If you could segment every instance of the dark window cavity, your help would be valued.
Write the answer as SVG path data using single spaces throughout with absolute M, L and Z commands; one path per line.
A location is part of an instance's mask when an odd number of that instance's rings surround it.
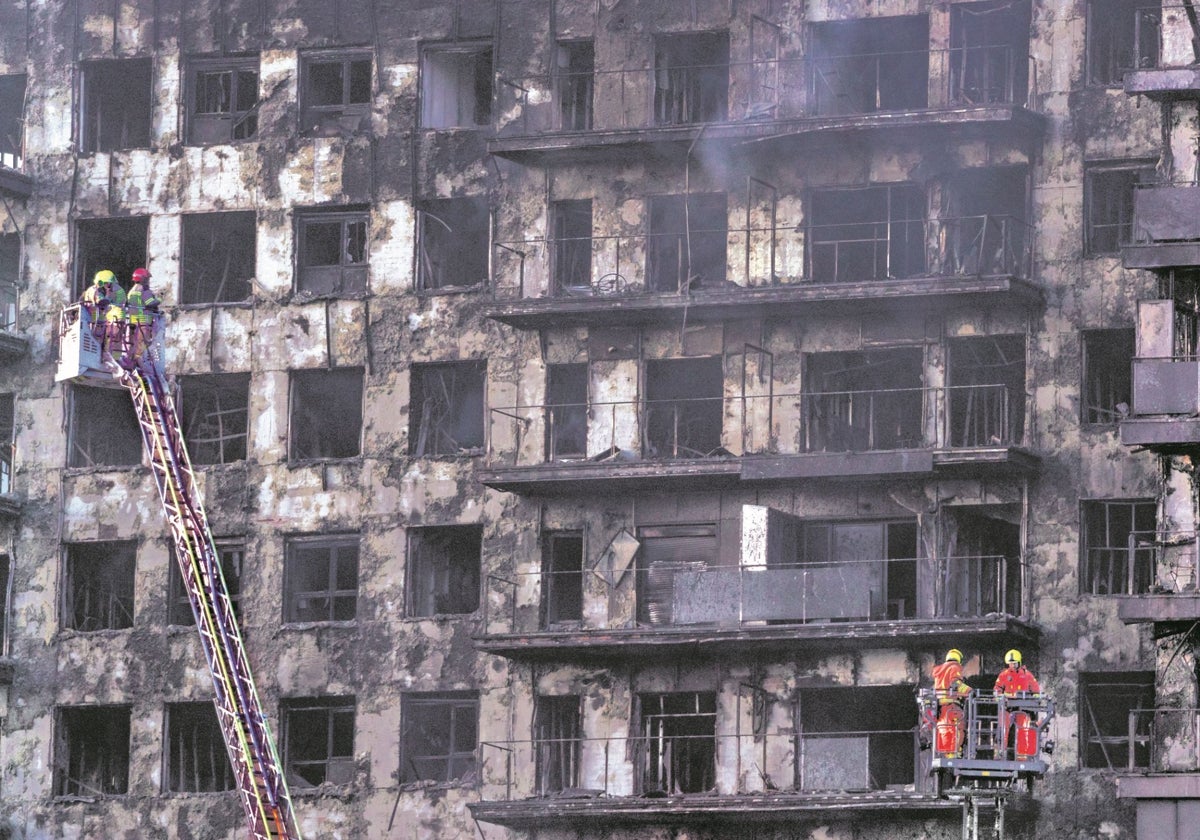
M 299 264 L 295 290 L 319 296 L 363 294 L 367 287 L 369 253 L 368 246 L 368 211 L 306 212 L 298 215 L 298 241 Z
M 948 348 L 949 388 L 948 403 L 949 445 L 953 447 L 982 448 L 1020 444 L 1024 438 L 1026 357 L 1025 336 L 1009 335 L 956 339 L 950 342 Z
M 884 790 L 915 783 L 915 750 L 910 709 L 913 686 L 892 686 L 811 689 L 801 691 L 800 703 L 799 788 L 805 791 L 853 791 Z
M 1125 73 L 1131 70 L 1153 68 L 1159 64 L 1160 22 L 1163 8 L 1153 7 L 1138 0 L 1090 0 L 1087 7 L 1086 40 L 1087 84 L 1100 86 L 1121 87 Z
M 129 395 L 122 390 L 79 386 L 70 389 L 70 424 L 68 432 L 68 467 L 124 467 L 140 465 L 142 461 L 142 440 L 139 425 Z
M 1024 104 L 1027 87 L 1030 23 L 1030 7 L 1028 3 L 1005 0 L 989 0 L 985 2 L 956 4 L 951 11 L 951 45 L 949 57 L 950 104 L 967 106 L 1003 103 Z
M 726 120 L 728 112 L 729 73 L 729 38 L 727 32 L 659 35 L 655 42 L 654 105 L 656 125 L 669 125 L 712 122 Z
M 860 114 L 891 110 L 925 108 L 928 100 L 929 52 L 929 29 L 927 15 L 906 16 L 814 24 L 812 31 L 811 97 L 816 113 L 823 115 Z
M 490 46 L 478 44 L 428 46 L 422 52 L 421 127 L 433 129 L 472 128 L 487 126 L 492 120 L 493 74 L 493 56 Z
M 1133 595 L 1148 593 L 1155 577 L 1156 551 L 1156 503 L 1149 499 L 1125 499 L 1121 500 L 1085 500 L 1082 504 L 1081 540 L 1083 553 L 1081 583 L 1084 594 L 1101 595 Z
M 0 167 L 21 170 L 23 163 L 24 114 L 27 78 L 24 74 L 0 74 Z
M 815 282 L 857 282 L 916 276 L 925 273 L 925 234 L 926 200 L 924 190 L 915 184 L 896 184 L 860 188 L 819 191 L 812 195 L 810 214 L 810 275 Z
M 257 56 L 243 58 L 195 59 L 188 64 L 188 104 L 187 135 L 189 143 L 200 145 L 227 143 L 254 138 L 257 130 L 259 73 Z
M 286 699 L 282 703 L 281 713 L 284 749 L 284 762 L 290 785 L 295 788 L 315 787 L 323 784 L 344 785 L 353 781 L 355 770 L 354 757 L 355 697 L 315 697 Z
M 76 221 L 75 256 L 75 290 L 77 298 L 91 282 L 96 272 L 106 269 L 113 271 L 122 287 L 129 290 L 133 270 L 147 265 L 148 216 L 137 217 L 88 219 Z
M 180 296 L 182 304 L 212 304 L 244 301 L 250 297 L 252 282 L 256 272 L 256 216 L 253 211 L 243 212 L 189 214 L 183 216 Z
M 291 380 L 290 441 L 290 461 L 349 458 L 359 456 L 361 449 L 360 439 L 362 423 L 363 371 L 358 368 L 335 368 L 323 370 L 292 371 Z
M 418 288 L 424 290 L 473 287 L 485 284 L 488 277 L 488 253 L 490 234 L 490 215 L 486 197 L 463 197 L 457 198 L 428 200 L 421 202 L 418 211 L 418 259 L 417 274 Z
M 641 748 L 638 752 L 642 794 L 674 795 L 704 793 L 715 787 L 716 754 L 716 695 L 710 691 L 663 694 L 645 694 L 638 697 L 641 714 Z
M 486 362 L 465 361 L 459 362 L 413 365 L 411 371 L 410 424 L 410 452 L 416 456 L 435 456 L 479 453 L 484 445 L 484 398 L 486 375 Z
M 543 607 L 543 627 L 580 622 L 582 618 L 583 604 L 583 562 L 584 542 L 582 532 L 552 532 L 545 534 L 543 542 Z
M 560 128 L 565 131 L 582 131 L 592 129 L 593 113 L 594 73 L 595 67 L 593 42 L 588 40 L 558 42 L 556 54 L 556 87 L 559 105 Z
M 482 528 L 476 525 L 457 525 L 410 529 L 408 537 L 408 616 L 413 617 L 471 613 L 479 608 L 482 540 Z
M 326 135 L 337 135 L 358 130 L 363 126 L 369 113 L 372 96 L 372 54 L 366 51 L 352 51 L 344 53 L 322 53 L 302 55 L 300 91 L 302 132 Z
M 464 778 L 475 769 L 475 753 L 478 735 L 479 696 L 477 692 L 456 691 L 435 693 L 407 694 L 402 696 L 401 777 L 405 782 L 420 781 L 453 782 Z
M 240 616 L 240 581 L 242 577 L 246 551 L 245 539 L 241 537 L 224 537 L 215 539 L 215 545 L 224 581 L 235 615 Z M 172 550 L 169 579 L 168 625 L 191 626 L 196 624 L 189 597 L 184 585 L 176 553 Z
M 127 629 L 133 627 L 136 543 L 131 541 L 99 541 L 67 544 L 65 551 L 62 590 L 62 624 L 64 628 L 84 632 Z
M 724 452 L 721 445 L 724 377 L 722 357 L 685 358 L 646 361 L 643 453 L 646 458 L 693 458 L 719 455 Z
M 1122 246 L 1132 242 L 1134 218 L 1134 193 L 1140 184 L 1152 183 L 1154 176 L 1154 166 L 1149 164 L 1127 163 L 1089 165 L 1085 170 L 1085 253 L 1090 256 L 1118 254 Z
M 583 739 L 582 722 L 582 697 L 569 695 L 565 696 L 540 696 L 536 698 L 534 725 L 537 752 L 536 756 L 537 794 L 545 796 L 580 787 L 581 751 Z
M 291 623 L 337 621 L 352 621 L 356 616 L 360 540 L 357 534 L 314 538 L 295 538 L 288 541 L 286 552 L 285 579 L 285 621 Z
M 149 147 L 151 138 L 152 93 L 152 72 L 151 59 L 95 60 L 82 63 L 80 150 L 84 153 L 107 152 L 117 150 Z
M 13 478 L 15 454 L 15 407 L 14 394 L 0 394 L 0 495 L 13 492 Z
M 649 199 L 649 223 L 647 249 L 647 288 L 652 292 L 677 293 L 700 287 L 710 288 L 722 286 L 726 278 L 728 225 L 727 197 L 724 193 L 699 193 L 688 195 L 672 195 L 654 196 Z
M 123 795 L 128 792 L 130 755 L 130 732 L 131 710 L 129 706 L 96 706 L 92 707 L 60 707 L 57 713 L 54 752 L 54 796 L 91 798 L 101 796 Z
M 1115 770 L 1145 769 L 1150 767 L 1150 741 L 1155 700 L 1155 676 L 1153 671 L 1129 672 L 1086 672 L 1080 674 L 1079 742 L 1081 746 L 1081 763 L 1082 767 Z M 1140 714 L 1134 714 L 1132 732 L 1130 726 L 1130 712 L 1141 710 Z
M 0 655 L 7 655 L 9 650 L 8 643 L 8 630 L 12 605 L 12 569 L 11 558 L 6 554 L 0 554 Z
M 167 791 L 192 793 L 226 791 L 235 789 L 235 781 L 213 702 L 185 702 L 168 704 L 166 710 L 165 778 Z
M 554 280 L 554 292 L 561 294 L 590 294 L 592 285 L 592 201 L 588 199 L 555 201 L 551 207 L 553 230 L 552 268 Z
M 547 411 L 546 448 L 547 458 L 551 460 L 575 460 L 586 457 L 588 402 L 588 365 L 584 363 L 554 364 L 547 366 Z
M 19 234 L 0 234 L 0 331 L 15 333 L 18 327 L 18 282 L 20 278 L 20 264 L 21 246 Z
M 835 452 L 875 451 L 917 448 L 924 445 L 923 354 L 919 347 L 811 354 L 806 359 L 803 417 L 804 444 L 806 451 Z
M 1083 424 L 1114 424 L 1129 415 L 1131 402 L 1131 368 L 1135 347 L 1135 332 L 1132 328 L 1083 331 L 1083 376 L 1081 408 Z
M 248 428 L 249 373 L 179 376 L 180 397 L 179 407 L 189 454 L 193 464 L 201 465 L 230 463 L 246 459 Z
M 674 623 L 673 612 L 675 574 L 703 572 L 718 563 L 717 529 L 715 524 L 669 525 L 638 528 L 638 538 L 641 543 L 637 556 L 637 619 L 640 624 L 657 625 L 670 625 Z

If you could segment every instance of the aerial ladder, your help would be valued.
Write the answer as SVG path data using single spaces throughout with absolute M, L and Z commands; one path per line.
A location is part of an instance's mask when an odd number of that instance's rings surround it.
M 1022 782 L 1028 792 L 1032 792 L 1034 782 L 1046 773 L 1049 764 L 1042 755 L 1053 752 L 1053 741 L 1049 736 L 1049 726 L 1056 712 L 1053 700 L 1041 694 L 1020 693 L 1014 696 L 974 689 L 962 701 L 962 734 L 933 689 L 922 689 L 917 693 L 922 741 L 931 747 L 930 771 L 935 795 L 962 803 L 962 840 L 1005 840 L 1005 813 L 1009 799 Z
M 213 682 L 215 708 L 253 840 L 297 840 L 301 839 L 284 773 L 254 682 L 171 395 L 163 365 L 162 316 L 153 315 L 151 337 L 138 358 L 121 358 L 117 347 L 111 356 L 104 344 L 104 324 L 95 324 L 88 307 L 77 304 L 63 308 L 59 325 L 60 356 L 56 380 L 127 389 L 132 398 L 142 437 L 174 543 L 175 552 Z

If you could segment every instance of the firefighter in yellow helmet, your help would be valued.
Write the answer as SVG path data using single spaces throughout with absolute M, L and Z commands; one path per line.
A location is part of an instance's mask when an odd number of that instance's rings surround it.
M 152 340 L 152 321 L 159 308 L 159 300 L 152 291 L 150 286 L 151 274 L 147 269 L 138 267 L 133 273 L 132 278 L 133 284 L 127 296 L 125 305 L 129 326 L 129 350 L 127 357 L 130 363 L 135 365 Z
M 1006 666 L 997 678 L 994 688 L 995 694 L 1011 698 L 1024 694 L 1039 694 L 1041 689 L 1037 679 L 1023 664 L 1022 653 L 1016 649 L 1010 649 L 1005 654 L 1004 659 Z M 1009 730 L 1014 724 L 1019 728 L 1030 724 L 1030 715 L 1019 711 L 1014 713 L 1003 713 L 999 722 L 1000 727 L 999 748 L 1001 756 L 1006 754 Z
M 966 722 L 962 705 L 963 699 L 970 693 L 971 689 L 964 679 L 962 666 L 963 654 L 959 649 L 955 648 L 948 651 L 942 664 L 934 667 L 933 672 L 934 689 L 939 708 L 937 725 L 940 728 L 948 724 L 954 728 L 955 736 L 952 750 L 938 738 L 937 742 L 938 752 L 948 757 L 960 755 L 965 734 Z

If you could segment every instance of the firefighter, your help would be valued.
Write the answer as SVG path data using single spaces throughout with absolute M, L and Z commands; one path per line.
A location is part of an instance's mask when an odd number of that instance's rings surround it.
M 127 357 L 131 363 L 135 364 L 149 345 L 152 337 L 152 322 L 159 309 L 159 301 L 150 288 L 151 273 L 145 268 L 137 268 L 132 275 L 133 285 L 127 296 L 125 307 L 127 311 L 129 330 L 129 349 Z
M 110 301 L 111 287 L 115 280 L 115 275 L 112 271 L 105 269 L 97 272 L 94 276 L 92 284 L 85 289 L 81 299 L 82 307 L 88 314 L 92 332 L 100 343 L 103 351 L 105 335 L 105 313 Z
M 1010 649 L 1005 654 L 1004 659 L 1006 667 L 997 678 L 994 688 L 995 695 L 1011 698 L 1021 695 L 1038 695 L 1041 690 L 1036 677 L 1024 666 L 1021 652 L 1016 649 Z M 1000 734 L 999 743 L 999 756 L 1006 756 L 1009 731 L 1013 724 L 1019 729 L 1030 725 L 1030 716 L 1025 712 L 1009 713 L 1005 711 L 1000 714 L 999 719 Z
M 970 693 L 971 689 L 963 678 L 962 660 L 964 655 L 957 648 L 947 651 L 944 662 L 933 669 L 934 688 L 939 707 L 935 737 L 935 745 L 937 752 L 945 757 L 956 757 L 960 754 L 965 734 L 966 724 L 962 703 L 963 699 Z M 954 731 L 954 740 L 953 745 L 946 744 L 937 732 L 947 725 L 952 726 Z
M 108 272 L 112 277 L 106 285 L 107 293 L 107 306 L 105 310 L 105 320 L 106 350 L 109 355 L 113 357 L 119 356 L 126 349 L 126 321 L 125 314 L 126 292 L 116 280 L 115 276 Z

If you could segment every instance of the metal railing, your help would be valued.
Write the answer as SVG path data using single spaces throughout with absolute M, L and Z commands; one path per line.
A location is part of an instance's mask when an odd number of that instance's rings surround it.
M 1091 547 L 1085 552 L 1084 589 L 1087 594 L 1102 595 L 1134 595 L 1154 592 L 1169 593 L 1200 593 L 1200 554 L 1197 549 L 1197 534 L 1186 531 L 1131 531 L 1124 546 Z
M 915 726 L 911 729 L 807 733 L 645 734 L 587 738 L 484 741 L 479 746 L 482 801 L 510 801 L 543 798 L 593 799 L 653 796 L 684 797 L 760 793 L 767 789 L 777 793 L 858 792 L 899 788 L 917 795 L 927 788 Z
M 1019 445 L 1025 441 L 1026 394 L 1000 384 L 925 388 L 734 395 L 662 400 L 637 400 L 491 408 L 487 463 L 513 466 L 555 462 L 590 463 L 724 458 L 756 455 L 888 451 L 907 449 L 972 449 Z
M 561 132 L 600 131 L 866 113 L 992 104 L 1033 105 L 1037 95 L 1028 81 L 1033 75 L 1027 50 L 999 44 L 966 46 L 937 50 L 886 51 L 874 53 L 814 56 L 681 66 L 597 69 L 590 74 L 590 85 L 576 72 L 498 77 L 494 113 L 500 115 L 496 128 L 499 136 L 531 136 Z M 800 84 L 778 85 L 767 80 L 792 77 Z
M 1127 731 L 1121 735 L 1098 736 L 1110 765 L 1131 770 L 1147 770 L 1151 772 L 1200 772 L 1200 708 L 1134 708 L 1128 712 Z
M 974 277 L 992 275 L 1031 276 L 1033 229 L 1023 220 L 1002 213 L 930 220 L 900 219 L 794 226 L 723 228 L 694 228 L 690 235 L 682 232 L 500 241 L 494 244 L 491 287 L 496 298 L 561 297 L 617 297 L 726 291 L 784 282 L 831 283 L 860 282 L 928 276 Z
M 640 613 L 650 617 L 647 627 L 710 625 L 732 628 L 853 620 L 870 622 L 917 621 L 951 618 L 980 618 L 991 614 L 1022 615 L 1018 560 L 1000 555 L 973 555 L 935 558 L 857 558 L 834 562 L 788 563 L 767 566 L 709 565 L 706 560 L 658 562 L 636 568 L 610 589 L 601 580 L 578 571 L 538 571 L 486 576 L 482 624 L 486 634 L 554 632 L 601 632 L 634 625 Z M 622 592 L 628 603 L 613 605 Z M 600 625 L 594 624 L 596 615 L 608 616 Z

